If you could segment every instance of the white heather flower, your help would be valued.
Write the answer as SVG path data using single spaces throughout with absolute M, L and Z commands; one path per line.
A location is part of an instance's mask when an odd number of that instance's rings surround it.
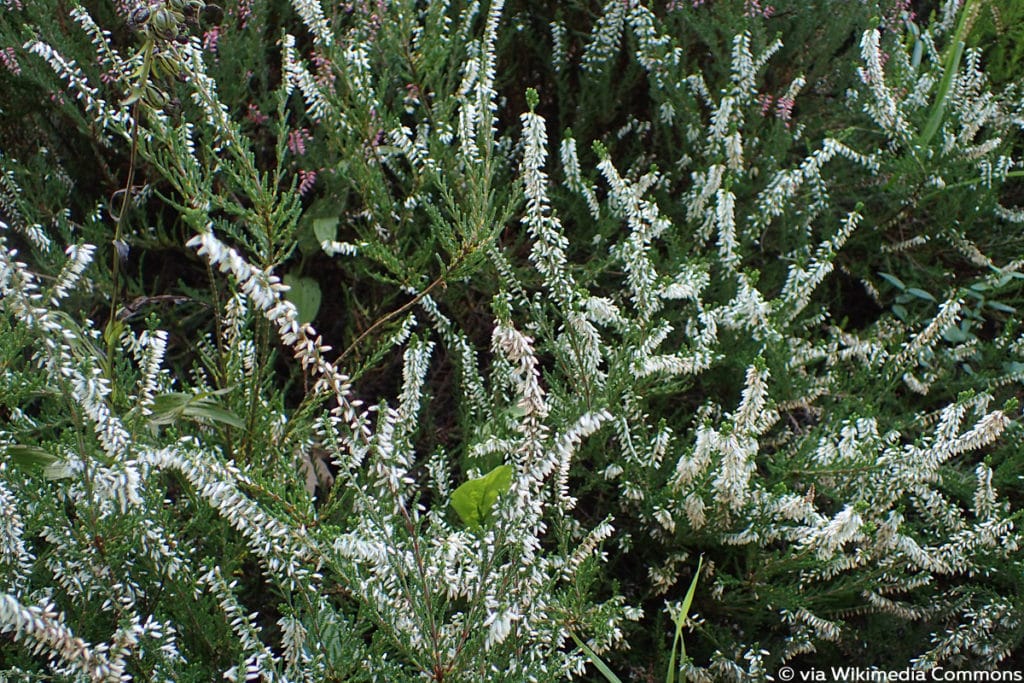
M 44 648 L 47 652 L 55 654 L 66 665 L 84 674 L 92 680 L 113 683 L 120 680 L 120 672 L 111 671 L 109 660 L 103 653 L 76 636 L 64 622 L 63 616 L 57 613 L 52 603 L 44 603 L 40 605 L 25 606 L 14 596 L 0 592 L 0 633 L 11 633 L 15 641 L 27 641 L 35 648 Z
M 813 614 L 806 609 L 801 607 L 794 612 L 785 609 L 781 611 L 784 620 L 790 624 L 799 623 L 806 624 L 813 628 L 819 638 L 829 641 L 838 641 L 842 635 L 842 628 L 837 624 L 817 616 Z
M 670 511 L 661 506 L 657 506 L 654 511 L 653 515 L 655 519 L 664 529 L 670 533 L 674 533 L 675 529 L 675 521 Z
M 995 514 L 997 497 L 996 493 L 992 485 L 992 479 L 993 473 L 992 468 L 983 463 L 979 463 L 976 468 L 976 479 L 977 483 L 974 498 L 974 511 L 976 516 L 981 519 L 986 519 L 991 518 Z
M 563 22 L 556 20 L 550 23 L 551 37 L 553 49 L 552 54 L 552 65 L 557 73 L 563 72 L 567 64 L 566 55 L 567 51 L 566 40 L 566 28 Z
M 596 197 L 595 188 L 591 185 L 584 182 L 581 175 L 577 153 L 576 140 L 568 135 L 563 140 L 560 147 L 560 157 L 563 169 L 566 175 L 566 182 L 571 189 L 584 197 L 591 215 L 596 220 L 600 218 L 600 208 Z
M 613 248 L 613 253 L 625 266 L 627 283 L 631 292 L 631 299 L 640 313 L 641 320 L 649 320 L 663 306 L 657 288 L 658 275 L 650 256 L 652 242 L 670 227 L 670 221 L 661 215 L 656 204 L 643 198 L 641 186 L 629 182 L 621 176 L 610 159 L 606 157 L 599 162 L 598 168 L 609 184 L 609 200 L 617 214 L 624 216 L 630 228 L 629 236 Z
M 733 510 L 738 510 L 745 504 L 749 492 L 750 480 L 755 468 L 754 458 L 758 449 L 756 440 L 734 433 L 727 435 L 718 435 L 716 450 L 721 454 L 721 464 L 712 482 L 712 487 L 715 494 L 715 501 Z
M 683 500 L 683 510 L 691 527 L 695 530 L 699 530 L 703 528 L 707 520 L 705 512 L 706 508 L 704 501 L 701 495 L 696 492 L 692 492 Z
M 86 112 L 92 115 L 103 129 L 112 129 L 123 134 L 131 129 L 131 119 L 126 108 L 111 108 L 109 104 L 98 97 L 98 89 L 90 85 L 85 75 L 75 62 L 65 60 L 62 55 L 49 45 L 34 39 L 23 45 L 25 49 L 43 58 L 55 73 L 67 83 L 70 90 L 82 104 Z
M 584 302 L 584 306 L 589 319 L 599 324 L 612 325 L 618 326 L 627 324 L 625 320 L 618 308 L 612 301 L 604 297 L 598 297 L 590 296 Z
M 906 344 L 897 356 L 893 359 L 892 367 L 897 368 L 912 360 L 916 360 L 918 354 L 932 345 L 942 333 L 957 321 L 962 305 L 962 299 L 949 299 L 941 304 L 938 312 L 929 324 L 911 342 Z
M 862 217 L 856 212 L 850 212 L 837 233 L 832 239 L 824 241 L 817 249 L 811 262 L 806 269 L 798 264 L 791 265 L 782 293 L 779 297 L 787 307 L 788 319 L 792 321 L 806 308 L 814 291 L 832 271 L 834 258 L 858 225 Z
M 767 382 L 769 375 L 767 367 L 760 367 L 752 365 L 747 368 L 745 388 L 742 393 L 741 403 L 734 418 L 735 428 L 741 432 L 757 436 L 764 434 L 778 419 L 778 413 L 773 409 L 768 409 L 768 391 Z
M 484 647 L 488 650 L 504 641 L 510 633 L 514 622 L 521 619 L 520 615 L 507 610 L 499 613 L 492 613 L 484 620 L 484 625 L 488 627 L 487 636 Z
M 347 131 L 349 126 L 345 117 L 338 112 L 304 64 L 298 58 L 295 48 L 295 37 L 287 33 L 282 40 L 282 59 L 285 76 L 285 85 L 289 93 L 295 86 L 299 87 L 306 105 L 306 111 L 313 120 L 318 122 L 328 119 L 342 131 Z
M 562 435 L 555 440 L 554 450 L 557 457 L 557 470 L 555 479 L 558 493 L 557 504 L 566 512 L 575 507 L 576 499 L 570 495 L 568 482 L 572 458 L 578 446 L 582 440 L 596 432 L 604 422 L 612 419 L 612 415 L 606 411 L 601 411 L 596 413 L 585 413 Z
M 667 299 L 680 299 L 698 302 L 700 293 L 710 284 L 710 276 L 706 266 L 688 263 L 682 266 L 672 282 L 659 293 L 661 297 Z
M 900 110 L 896 97 L 885 81 L 882 53 L 880 46 L 880 33 L 876 28 L 864 32 L 861 41 L 861 54 L 866 66 L 859 69 L 860 80 L 867 85 L 873 97 L 873 101 L 865 102 L 864 109 L 885 132 L 898 139 L 909 140 L 912 134 L 911 129 Z
M 522 334 L 512 327 L 498 324 L 493 333 L 493 346 L 517 366 L 516 377 L 520 399 L 518 405 L 529 416 L 544 417 L 548 412 L 543 390 L 539 384 L 540 373 L 533 351 L 533 339 Z
M 753 331 L 758 335 L 775 334 L 769 319 L 771 311 L 770 302 L 765 301 L 761 294 L 744 273 L 738 273 L 739 283 L 739 290 L 727 307 L 720 312 L 720 320 L 726 327 Z
M 0 479 L 0 568 L 4 577 L 0 585 L 4 589 L 20 589 L 28 578 L 34 557 L 27 548 L 23 539 L 24 523 L 17 507 L 15 497 Z M 6 465 L 0 465 L 0 473 L 6 473 Z
M 155 395 L 159 388 L 158 380 L 161 367 L 166 352 L 167 338 L 167 332 L 162 330 L 151 331 L 145 331 L 139 336 L 138 343 L 141 352 L 139 360 L 141 365 L 142 377 L 140 378 L 141 390 L 139 397 L 139 404 L 144 415 L 152 415 L 151 406 Z
M 847 504 L 821 531 L 816 543 L 819 557 L 824 559 L 830 556 L 845 544 L 858 536 L 862 523 L 862 519 L 853 506 Z
M 564 581 L 571 582 L 575 579 L 576 572 L 586 559 L 592 556 L 600 544 L 612 536 L 615 528 L 611 524 L 612 518 L 608 517 L 600 522 L 576 547 L 566 563 L 562 574 Z
M 620 49 L 626 14 L 626 4 L 620 0 L 609 0 L 602 10 L 600 16 L 595 24 L 582 58 L 582 67 L 585 72 L 596 72 L 617 55 Z
M 571 306 L 575 298 L 575 282 L 566 268 L 565 250 L 568 246 L 568 240 L 563 233 L 559 219 L 553 213 L 547 194 L 548 177 L 544 170 L 547 154 L 547 138 L 544 119 L 532 111 L 522 114 L 524 149 L 521 173 L 523 177 L 527 209 L 523 220 L 534 242 L 531 250 L 530 259 L 544 279 L 556 301 L 563 306 Z
M 333 36 L 330 24 L 325 16 L 319 0 L 292 0 L 292 5 L 312 34 L 316 45 L 320 47 L 330 47 L 333 42 Z
M 706 425 L 702 425 L 697 428 L 694 448 L 692 454 L 688 455 L 684 454 L 678 460 L 673 481 L 673 487 L 678 490 L 687 486 L 705 472 L 710 464 L 712 454 L 717 447 L 719 436 L 718 432 Z
M 51 291 L 51 304 L 55 306 L 63 299 L 67 297 L 68 293 L 75 287 L 82 274 L 91 261 L 96 247 L 87 243 L 78 245 L 70 245 L 65 251 L 69 259 L 57 277 Z

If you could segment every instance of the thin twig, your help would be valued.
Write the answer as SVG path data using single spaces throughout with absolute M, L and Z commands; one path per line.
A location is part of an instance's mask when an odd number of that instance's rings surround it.
M 400 315 L 416 305 L 436 287 L 445 281 L 445 273 L 439 276 L 422 291 L 416 295 L 408 302 L 400 307 L 380 318 L 358 336 L 338 357 L 335 362 L 339 363 L 355 349 L 360 343 L 364 339 L 375 330 L 394 318 Z

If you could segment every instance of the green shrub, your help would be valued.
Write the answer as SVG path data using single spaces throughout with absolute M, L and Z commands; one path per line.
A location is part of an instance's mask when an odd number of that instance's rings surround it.
M 142 6 L 12 0 L 0 24 L 2 171 L 0 178 L 0 521 L 0 676 L 31 680 L 556 680 L 583 674 L 597 657 L 639 680 L 666 671 L 681 636 L 689 680 L 763 680 L 781 665 L 996 668 L 1022 639 L 1020 395 L 1024 342 L 1016 317 L 1022 293 L 1019 133 L 1023 102 L 1009 72 L 991 86 L 968 18 L 989 4 L 975 0 L 912 19 L 906 2 L 551 2 L 228 2 L 165 0 Z M 701 591 L 683 636 L 673 621 L 702 555 Z

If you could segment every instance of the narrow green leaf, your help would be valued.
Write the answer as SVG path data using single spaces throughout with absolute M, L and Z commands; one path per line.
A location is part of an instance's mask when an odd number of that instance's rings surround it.
M 676 629 L 672 647 L 667 678 L 667 683 L 674 683 L 677 669 L 676 659 L 677 643 L 680 651 L 680 666 L 686 659 L 685 644 L 682 637 L 682 630 L 684 626 L 693 601 L 704 558 L 700 556 L 698 566 L 682 604 L 680 610 L 675 619 Z
M 474 529 L 483 525 L 489 520 L 493 506 L 499 495 L 507 491 L 511 485 L 513 471 L 510 465 L 499 465 L 487 474 L 479 478 L 466 481 L 453 492 L 451 498 L 451 505 L 467 527 Z
M 933 302 L 937 302 L 936 298 L 928 292 L 919 288 L 910 287 L 905 291 L 911 295 L 920 299 L 927 300 Z
M 607 666 L 596 653 L 578 638 L 575 634 L 570 631 L 570 635 L 577 645 L 591 661 L 600 672 L 604 675 L 606 679 L 612 683 L 622 683 L 621 679 Z
M 905 290 L 906 288 L 905 284 L 901 280 L 895 276 L 884 272 L 880 272 L 879 276 L 901 291 Z
M 221 407 L 209 398 L 197 400 L 186 405 L 183 410 L 182 414 L 189 417 L 205 419 L 210 421 L 223 423 L 239 429 L 244 428 L 245 424 L 243 420 L 231 412 Z
M 183 417 L 198 418 L 226 424 L 241 429 L 246 425 L 243 420 L 226 409 L 214 400 L 212 396 L 223 392 L 212 392 L 206 395 L 196 395 L 178 392 L 170 392 L 155 396 L 151 408 L 150 423 L 154 425 L 162 425 L 173 424 Z
M 942 76 L 929 117 L 917 141 L 919 147 L 924 148 L 928 146 L 934 136 L 940 128 L 954 77 L 958 70 L 973 17 L 975 0 L 965 0 L 953 40 L 953 44 L 947 53 Z
M 1002 312 L 1011 314 L 1016 312 L 1015 308 L 997 301 L 987 301 L 986 306 L 994 310 Z
M 918 145 L 923 148 L 927 146 L 938 130 L 942 122 L 950 88 L 952 83 L 953 76 L 958 69 L 965 45 L 963 41 L 958 38 L 951 57 L 947 62 L 944 73 L 939 85 L 939 89 L 928 120 L 918 139 Z
M 179 392 L 170 392 L 154 396 L 151 407 L 151 412 L 149 420 L 152 425 L 163 425 L 175 423 L 182 415 L 185 406 L 193 399 L 193 395 Z
M 693 601 L 703 562 L 703 558 L 702 555 L 699 559 L 698 567 L 695 573 L 683 602 L 679 616 L 679 619 L 684 622 L 687 617 Z

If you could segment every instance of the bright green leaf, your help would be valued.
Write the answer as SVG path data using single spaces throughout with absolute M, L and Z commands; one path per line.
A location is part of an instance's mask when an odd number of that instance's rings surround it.
M 513 470 L 510 465 L 500 465 L 482 477 L 467 481 L 461 485 L 451 494 L 451 505 L 465 525 L 471 529 L 478 528 L 486 523 L 490 518 L 492 509 L 499 495 L 507 491 L 511 485 Z

